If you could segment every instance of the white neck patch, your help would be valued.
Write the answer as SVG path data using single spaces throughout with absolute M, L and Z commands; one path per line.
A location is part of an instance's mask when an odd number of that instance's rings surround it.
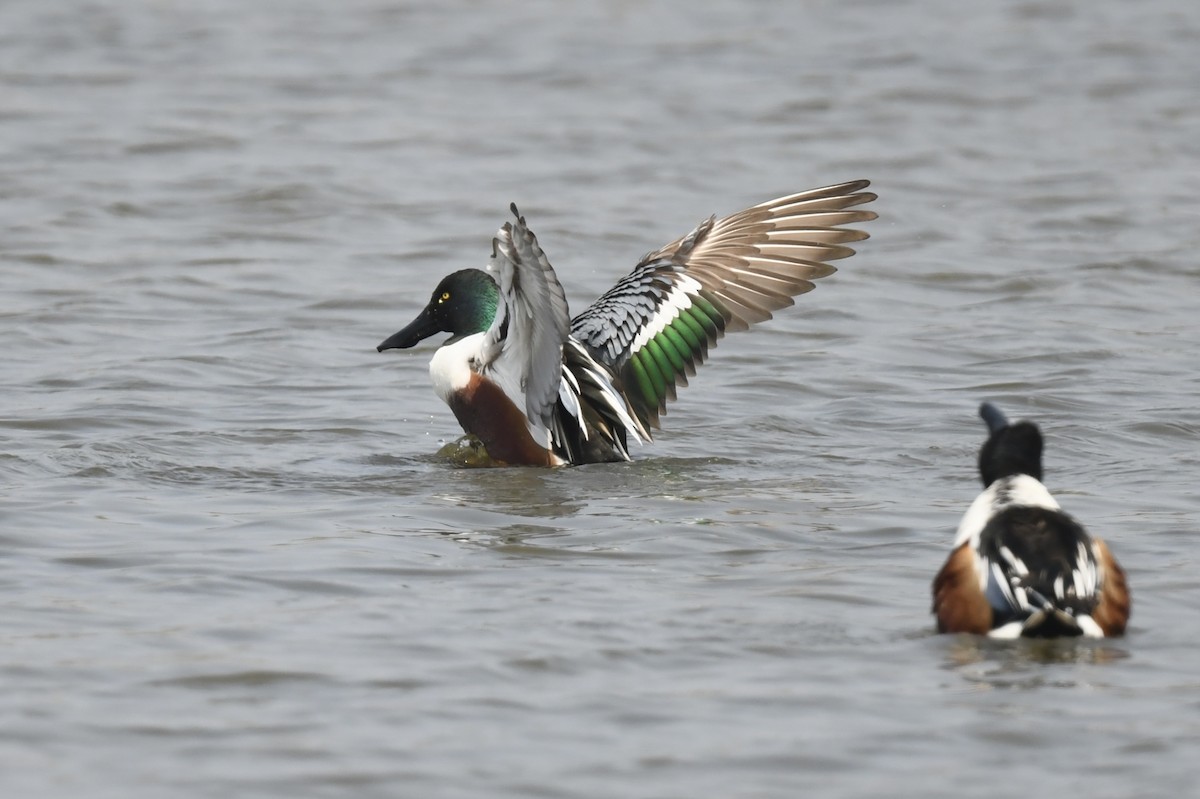
M 978 548 L 979 536 L 989 520 L 998 513 L 1011 506 L 1036 507 L 1060 511 L 1060 506 L 1041 482 L 1028 475 L 1015 475 L 996 480 L 985 490 L 979 494 L 965 514 L 959 526 L 954 543 L 955 548 L 969 541 L 973 548 Z

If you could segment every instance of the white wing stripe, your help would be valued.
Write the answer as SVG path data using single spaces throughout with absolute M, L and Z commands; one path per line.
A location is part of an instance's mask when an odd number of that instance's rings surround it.
M 689 308 L 693 305 L 688 293 L 700 291 L 701 285 L 692 277 L 682 274 L 676 277 L 675 284 L 662 302 L 658 311 L 648 324 L 641 328 L 630 347 L 630 352 L 636 352 L 678 317 L 681 310 Z

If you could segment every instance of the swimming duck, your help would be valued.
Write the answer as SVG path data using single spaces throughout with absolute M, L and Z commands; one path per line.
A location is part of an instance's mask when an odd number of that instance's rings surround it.
M 967 511 L 959 527 L 952 552 L 933 583 L 934 606 L 939 632 L 986 634 L 996 638 L 1079 636 L 1099 638 L 1123 634 L 1132 608 L 1125 574 L 1104 542 L 1090 536 L 1081 524 L 1063 510 L 1041 482 L 1043 440 L 1037 425 L 1025 420 L 1010 425 L 1001 411 L 988 402 L 979 409 L 990 433 L 979 454 L 979 468 L 984 489 Z
M 837 271 L 826 262 L 853 255 L 848 243 L 867 239 L 867 233 L 841 226 L 874 220 L 877 214 L 857 207 L 876 199 L 865 179 L 816 189 L 772 200 L 721 219 L 710 217 L 685 236 L 644 256 L 632 271 L 575 318 L 570 317 L 564 291 L 539 243 L 514 204 L 510 208 L 515 219 L 503 225 L 494 238 L 488 270 L 466 269 L 445 276 L 414 321 L 378 345 L 378 351 L 410 347 L 437 333 L 450 333 L 429 364 L 433 386 L 467 433 L 478 437 L 494 463 L 512 465 L 555 465 L 630 460 L 628 438 L 647 443 L 667 405 L 723 335 L 771 318 L 771 312 L 793 304 L 793 297 L 813 289 L 812 281 Z

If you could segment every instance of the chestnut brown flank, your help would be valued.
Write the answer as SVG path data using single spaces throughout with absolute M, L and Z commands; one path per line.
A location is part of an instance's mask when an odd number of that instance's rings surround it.
M 1102 577 L 1101 596 L 1091 616 L 1107 637 L 1123 635 L 1131 610 L 1131 600 L 1124 571 L 1116 561 L 1107 546 L 1102 540 L 1094 539 L 1094 549 Z
M 448 403 L 463 429 L 480 438 L 492 460 L 510 465 L 550 466 L 554 464 L 550 451 L 538 445 L 531 437 L 524 415 L 497 385 L 473 372 L 468 385 L 451 396 Z
M 975 556 L 967 542 L 953 551 L 933 582 L 933 612 L 937 615 L 938 630 L 942 633 L 964 633 L 986 634 L 991 630 L 993 618 L 992 610 L 979 586 L 979 579 L 974 566 Z

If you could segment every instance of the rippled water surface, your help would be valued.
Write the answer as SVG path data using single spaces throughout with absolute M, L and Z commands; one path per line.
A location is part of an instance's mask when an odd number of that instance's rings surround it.
M 797 796 L 1193 795 L 1200 733 L 1197 560 L 1200 298 L 1200 19 L 1191 3 L 723 2 L 40 2 L 0 4 L 0 383 L 0 786 L 5 796 L 770 797 Z M 483 264 L 510 200 L 521 205 L 579 311 L 638 260 L 704 218 L 804 188 L 863 177 L 873 180 L 879 217 L 857 255 L 770 324 L 724 341 L 633 463 L 558 470 L 458 469 L 433 457 L 459 430 L 427 383 L 431 346 L 379 355 L 373 346 L 412 318 L 445 272 Z M 1014 645 L 933 635 L 928 593 L 962 512 L 973 497 L 982 398 L 1044 426 L 1049 488 L 1112 547 L 1129 572 L 1135 603 L 1130 635 L 1114 642 Z

